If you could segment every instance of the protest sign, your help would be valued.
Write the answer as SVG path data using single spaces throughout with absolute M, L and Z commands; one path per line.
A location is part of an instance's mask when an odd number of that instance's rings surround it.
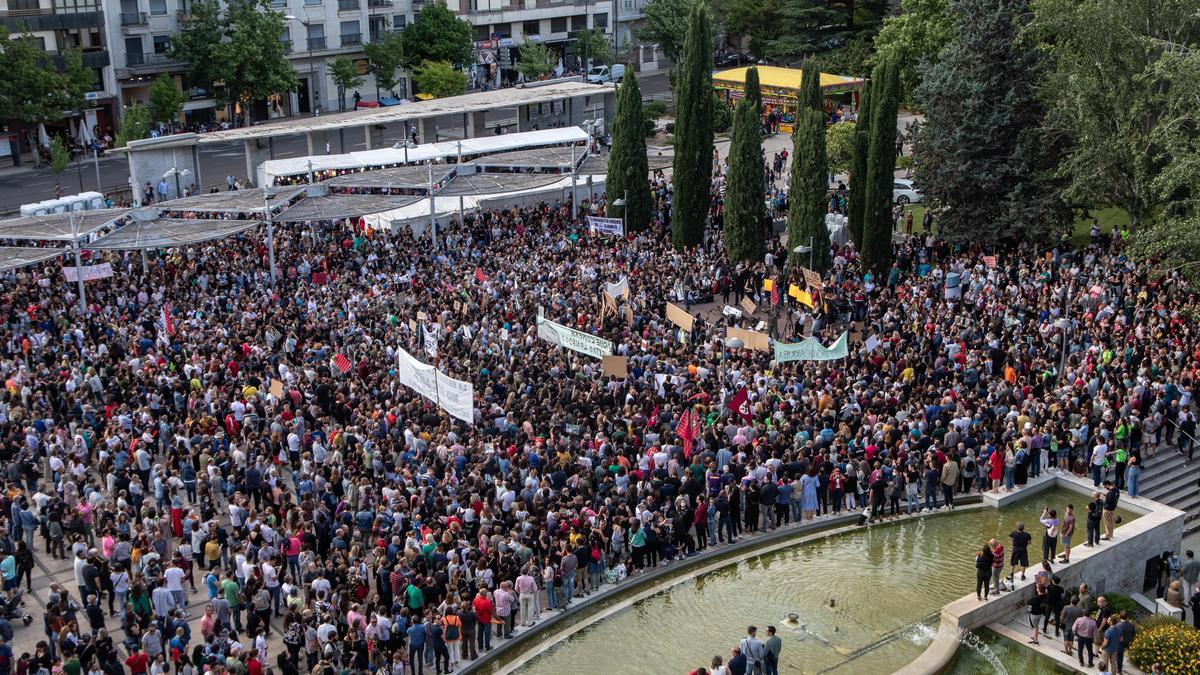
M 588 216 L 587 221 L 589 229 L 592 233 L 605 234 L 619 236 L 624 236 L 624 224 L 622 219 L 618 218 L 606 218 L 602 217 Z
M 757 307 L 755 303 L 747 297 L 741 301 L 740 306 L 746 313 L 752 315 L 756 311 Z
M 78 282 L 81 274 L 83 282 L 113 277 L 113 270 L 110 263 L 101 263 L 96 265 L 86 266 L 81 268 L 73 267 L 63 267 L 62 270 L 66 281 L 73 283 Z
M 604 375 L 621 378 L 628 377 L 628 368 L 627 357 L 614 355 L 612 356 L 606 356 L 602 357 L 602 371 Z
M 613 345 L 611 341 L 567 327 L 538 315 L 537 320 L 537 333 L 539 338 L 556 345 L 597 358 L 612 355 L 613 351 Z
M 769 336 L 760 332 L 733 327 L 726 328 L 726 340 L 737 338 L 741 340 L 745 348 L 765 352 L 770 352 L 769 341 Z
M 787 344 L 776 342 L 774 346 L 775 360 L 780 363 L 792 361 L 828 361 L 848 357 L 848 333 L 844 332 L 832 346 L 825 347 L 815 338 L 810 337 L 800 342 Z
M 667 319 L 687 332 L 693 331 L 694 317 L 684 309 L 677 306 L 672 303 L 668 302 L 666 309 L 666 315 Z

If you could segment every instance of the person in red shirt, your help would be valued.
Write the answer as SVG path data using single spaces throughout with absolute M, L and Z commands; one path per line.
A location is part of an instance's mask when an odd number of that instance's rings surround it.
M 248 675 L 263 675 L 263 667 L 262 663 L 258 658 L 258 653 L 257 649 L 252 649 L 249 654 L 249 658 L 246 663 Z
M 131 646 L 132 653 L 125 659 L 124 663 L 129 669 L 131 675 L 144 675 L 148 669 L 149 659 L 145 653 L 136 645 Z
M 472 604 L 476 614 L 478 629 L 476 636 L 478 646 L 481 651 L 487 651 L 491 650 L 492 621 L 494 608 L 492 601 L 487 596 L 486 589 L 480 589 Z

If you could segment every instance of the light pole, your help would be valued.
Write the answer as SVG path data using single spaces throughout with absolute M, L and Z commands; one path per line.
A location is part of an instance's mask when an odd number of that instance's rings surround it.
M 169 177 L 174 176 L 176 191 L 175 198 L 182 198 L 184 195 L 182 191 L 180 179 L 181 175 L 190 175 L 191 171 L 187 169 L 181 170 L 175 167 L 173 167 L 165 172 L 162 177 L 165 181 Z
M 612 206 L 619 206 L 621 210 L 622 236 L 624 236 L 626 227 L 625 207 L 627 202 L 628 191 L 624 190 L 623 198 L 612 201 Z
M 814 250 L 812 237 L 810 236 L 809 246 L 799 246 L 792 250 L 794 253 L 798 254 L 809 253 L 809 262 L 808 269 L 812 269 L 813 265 L 813 256 Z
M 1065 360 L 1067 353 L 1067 349 L 1069 333 L 1072 326 L 1071 321 L 1064 317 L 1055 321 L 1053 325 L 1060 331 L 1062 344 L 1060 362 L 1057 376 L 1057 380 L 1061 381 L 1065 367 Z
M 744 346 L 744 342 L 739 338 L 721 339 L 720 370 L 720 375 L 721 379 L 720 388 L 721 399 L 722 407 L 725 402 L 725 391 L 726 387 L 725 372 L 725 367 L 726 349 L 740 350 Z M 726 324 L 729 322 L 726 317 Z
M 310 96 L 312 105 L 312 109 L 314 116 L 319 115 L 319 89 L 316 82 L 315 65 L 313 60 L 312 39 L 308 36 L 307 31 L 309 27 L 309 23 L 293 15 L 289 14 L 284 16 L 285 20 L 295 21 L 305 27 L 306 31 L 305 37 L 307 45 L 309 72 Z
M 273 223 L 273 216 L 271 208 L 270 200 L 276 196 L 269 194 L 264 189 L 264 210 L 267 227 L 267 241 L 269 253 L 270 275 L 272 288 L 274 288 L 276 281 L 276 262 L 274 250 Z

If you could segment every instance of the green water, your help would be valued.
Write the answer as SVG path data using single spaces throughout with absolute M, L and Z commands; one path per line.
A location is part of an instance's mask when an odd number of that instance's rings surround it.
M 1020 519 L 1034 536 L 1029 557 L 1040 561 L 1041 527 L 1037 520 L 1044 505 L 1064 512 L 1067 503 L 1074 503 L 1077 513 L 1084 513 L 1085 499 L 1077 493 L 1053 490 L 1037 494 L 999 510 L 986 508 L 878 525 L 745 559 L 679 584 L 638 602 L 582 630 L 539 655 L 517 670 L 522 674 L 603 673 L 607 675 L 689 672 L 700 666 L 708 667 L 714 654 L 728 659 L 730 650 L 745 633 L 746 625 L 757 625 L 764 640 L 766 625 L 776 625 L 783 640 L 780 673 L 886 673 L 909 663 L 924 650 L 932 636 L 931 623 L 942 606 L 974 590 L 974 552 L 994 535 L 1008 548 L 1008 535 Z M 788 612 L 799 613 L 798 626 L 785 624 Z M 1074 541 L 1078 546 L 1085 537 L 1082 520 Z M 1121 510 L 1125 522 L 1137 516 Z
M 1001 674 L 1006 671 L 1009 675 L 1056 675 L 1070 671 L 1060 666 L 1052 659 L 986 629 L 975 631 L 977 641 L 968 641 L 970 645 L 961 647 L 951 668 L 947 671 L 947 675 L 962 675 Z M 998 663 L 1003 670 L 997 668 Z

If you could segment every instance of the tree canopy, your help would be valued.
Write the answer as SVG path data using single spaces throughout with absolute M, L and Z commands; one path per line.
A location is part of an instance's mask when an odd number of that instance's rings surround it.
M 418 91 L 440 98 L 462 94 L 465 90 L 467 79 L 466 75 L 454 67 L 451 63 L 444 61 L 439 62 L 427 61 L 417 66 L 414 70 L 414 78 Z
M 702 240 L 710 202 L 713 141 L 713 113 L 716 95 L 712 88 L 712 25 L 707 8 L 702 3 L 692 7 L 677 83 L 677 109 L 674 139 L 674 196 L 672 212 L 672 241 L 678 251 L 699 244 Z
M 889 58 L 899 65 L 901 89 L 904 102 L 909 106 L 920 106 L 912 95 L 923 78 L 922 67 L 928 68 L 936 64 L 941 51 L 951 37 L 953 26 L 949 11 L 949 0 L 901 0 L 899 13 L 883 19 L 882 27 L 874 42 L 875 53 L 872 58 L 873 64 Z
M 180 89 L 174 78 L 166 73 L 162 73 L 154 81 L 148 89 L 148 95 L 151 117 L 155 122 L 168 123 L 177 120 L 187 97 Z
M 585 58 L 591 62 L 611 65 L 613 61 L 613 52 L 611 40 L 598 27 L 589 30 L 580 32 L 576 38 L 575 45 L 575 54 L 581 59 Z
M 377 89 L 389 92 L 395 88 L 399 82 L 397 71 L 403 64 L 405 59 L 404 48 L 405 39 L 401 33 L 388 33 L 382 40 L 370 42 L 363 47 L 369 62 L 368 68 L 375 80 Z
M 723 230 L 726 251 L 730 262 L 757 262 L 763 258 L 764 250 L 765 184 L 762 151 L 762 133 L 757 106 L 749 98 L 744 98 L 735 106 L 732 139 L 729 155 L 729 168 L 726 190 Z
M 612 131 L 612 147 L 609 159 L 607 179 L 605 188 L 611 202 L 619 198 L 626 199 L 624 207 L 613 207 L 613 216 L 624 216 L 627 231 L 634 232 L 649 228 L 652 212 L 651 196 L 647 183 L 649 172 L 644 130 L 645 122 L 640 89 L 635 73 L 629 71 L 618 86 L 615 115 Z
M 340 56 L 328 65 L 330 77 L 338 88 L 339 100 L 339 109 L 344 109 L 346 94 L 349 90 L 361 87 L 364 82 L 364 78 L 358 74 L 358 69 L 348 56 Z
M 410 68 L 423 62 L 448 62 L 458 68 L 471 63 L 474 44 L 474 30 L 471 23 L 460 18 L 447 8 L 444 2 L 437 0 L 424 4 L 413 22 L 403 29 L 405 62 Z
M 518 49 L 516 68 L 526 80 L 535 80 L 552 72 L 557 65 L 558 55 L 548 47 L 537 42 L 526 41 Z
M 642 25 L 636 30 L 639 40 L 656 43 L 666 56 L 674 63 L 680 64 L 692 9 L 698 4 L 704 4 L 704 0 L 649 0 L 645 7 Z

